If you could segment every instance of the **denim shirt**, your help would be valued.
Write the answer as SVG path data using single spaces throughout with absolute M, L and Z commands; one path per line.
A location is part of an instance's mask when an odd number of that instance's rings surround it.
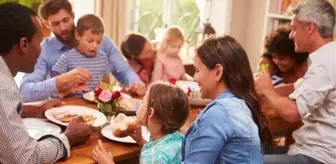
M 34 73 L 25 74 L 22 80 L 20 88 L 20 93 L 24 102 L 35 101 L 43 100 L 48 98 L 58 91 L 56 85 L 55 72 L 52 71 L 52 68 L 58 60 L 63 53 L 67 52 L 73 48 L 68 47 L 62 43 L 54 36 L 45 39 L 41 44 L 42 50 L 34 69 Z M 131 84 L 138 83 L 142 83 L 137 75 L 120 54 L 119 51 L 114 44 L 111 39 L 104 34 L 100 50 L 106 54 L 109 60 L 111 66 L 109 71 L 113 74 L 120 83 L 127 86 Z
M 210 164 L 214 163 L 219 164 L 225 163 L 226 164 L 259 164 L 263 163 L 263 156 L 257 126 L 254 122 L 250 110 L 244 101 L 235 97 L 229 90 L 220 95 L 201 112 L 196 120 L 188 130 L 185 139 L 183 147 L 183 164 Z

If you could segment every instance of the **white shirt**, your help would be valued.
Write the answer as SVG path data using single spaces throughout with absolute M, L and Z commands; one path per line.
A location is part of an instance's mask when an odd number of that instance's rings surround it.
M 336 159 L 336 42 L 334 41 L 323 46 L 309 55 L 309 67 L 301 83 L 289 97 L 296 100 L 298 111 L 302 119 L 304 125 L 292 134 L 295 142 L 292 146 L 291 144 L 288 154 L 292 155 L 297 154 L 301 154 L 306 155 L 324 163 L 335 163 Z
M 64 134 L 52 135 L 41 137 L 38 141 L 29 136 L 28 132 L 19 114 L 22 110 L 22 106 L 19 93 L 18 88 L 11 73 L 2 57 L 0 57 L 0 164 L 45 164 L 54 163 L 61 158 L 65 158 L 70 156 L 70 146 L 68 140 Z

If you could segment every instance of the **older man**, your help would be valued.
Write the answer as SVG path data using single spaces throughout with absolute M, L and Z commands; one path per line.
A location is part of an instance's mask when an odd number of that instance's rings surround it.
M 70 156 L 70 146 L 82 143 L 89 138 L 93 131 L 90 125 L 82 123 L 80 117 L 73 120 L 67 128 L 64 134 L 42 136 L 38 141 L 29 136 L 21 117 L 42 117 L 46 109 L 60 102 L 50 101 L 40 107 L 28 106 L 22 106 L 18 89 L 13 77 L 19 72 L 32 72 L 41 49 L 40 44 L 43 38 L 42 26 L 37 17 L 35 12 L 28 8 L 18 4 L 12 3 L 5 3 L 0 5 L 0 95 L 0 164 L 27 164 L 50 163 L 54 163 L 59 160 L 66 159 Z
M 336 43 L 333 39 L 333 33 L 335 25 L 335 8 L 326 0 L 303 0 L 297 9 L 293 10 L 295 15 L 292 21 L 292 30 L 290 36 L 295 42 L 295 50 L 298 52 L 310 52 L 308 63 L 309 67 L 307 72 L 304 76 L 302 82 L 289 97 L 284 97 L 277 94 L 272 87 L 270 77 L 268 73 L 264 73 L 256 81 L 256 87 L 259 92 L 264 95 L 272 108 L 287 121 L 293 122 L 301 119 L 304 125 L 292 134 L 295 142 L 291 147 L 286 155 L 265 155 L 264 163 L 268 164 L 313 163 L 335 163 L 336 159 L 336 64 Z
M 39 14 L 46 24 L 55 35 L 45 39 L 42 43 L 42 51 L 33 73 L 25 75 L 22 81 L 20 91 L 24 101 L 31 101 L 42 100 L 52 96 L 56 93 L 62 92 L 62 95 L 67 95 L 86 88 L 86 87 L 79 84 L 85 84 L 90 78 L 90 72 L 82 68 L 78 68 L 56 77 L 56 75 L 52 70 L 52 68 L 62 54 L 68 51 L 74 47 L 76 43 L 74 35 L 75 28 L 74 23 L 74 15 L 71 4 L 68 0 L 46 0 L 40 5 Z M 144 95 L 145 91 L 145 86 L 141 81 L 133 70 L 122 57 L 110 38 L 104 36 L 102 41 L 100 50 L 106 53 L 111 64 L 110 72 L 117 78 L 117 80 L 127 87 L 127 89 L 136 94 L 140 95 Z M 73 86 L 68 90 L 69 86 Z M 49 75 L 51 78 L 47 79 Z

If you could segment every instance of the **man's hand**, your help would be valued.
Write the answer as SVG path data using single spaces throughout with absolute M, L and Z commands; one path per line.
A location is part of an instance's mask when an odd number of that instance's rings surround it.
M 45 114 L 44 116 L 45 111 L 51 108 L 52 108 L 64 105 L 64 103 L 58 100 L 54 99 L 43 102 L 41 105 L 23 105 L 23 109 L 21 115 L 22 118 L 45 118 Z
M 129 85 L 129 87 L 125 90 L 128 91 L 137 95 L 141 96 L 145 95 L 146 91 L 146 89 L 145 85 L 141 83 L 136 83 L 138 84 L 133 84 Z
M 86 69 L 78 67 L 79 68 L 74 69 L 69 72 L 61 74 L 60 75 L 56 77 L 56 85 L 59 91 L 68 89 L 74 86 L 78 86 L 81 84 L 86 84 L 91 77 L 91 73 L 86 70 Z
M 62 98 L 71 94 L 78 93 L 76 92 L 88 91 L 90 90 L 87 85 L 88 84 L 82 84 L 77 86 L 76 86 L 69 88 L 68 88 L 64 90 L 60 90 L 56 95 L 57 96 L 61 98 Z
M 274 87 L 273 87 L 271 78 L 269 72 L 265 71 L 267 72 L 264 72 L 260 73 L 258 77 L 255 80 L 255 88 L 258 94 L 263 96 L 268 94 L 270 92 L 274 91 Z
M 56 107 L 58 107 L 64 105 L 64 103 L 59 100 L 53 99 L 49 100 L 48 100 L 43 103 L 39 106 L 39 110 L 36 116 L 38 118 L 44 118 L 45 116 L 44 114 L 46 110 Z
M 75 146 L 83 143 L 89 138 L 94 131 L 94 127 L 92 127 L 92 125 L 85 123 L 84 122 L 82 117 L 80 115 L 79 117 L 73 118 L 71 122 L 69 124 L 67 128 L 64 133 L 65 135 L 68 139 L 71 146 Z

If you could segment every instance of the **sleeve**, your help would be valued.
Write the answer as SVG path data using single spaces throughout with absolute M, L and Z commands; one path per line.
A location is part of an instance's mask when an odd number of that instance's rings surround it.
M 49 71 L 50 67 L 47 61 L 51 59 L 51 57 L 47 57 L 53 54 L 46 42 L 42 42 L 42 51 L 37 61 L 37 64 L 35 65 L 34 72 L 30 73 L 26 73 L 22 80 L 20 87 L 20 92 L 23 102 L 27 102 L 44 100 L 48 98 L 53 95 L 53 93 L 57 92 L 56 82 L 56 78 L 53 78 L 47 79 L 48 73 L 48 69 Z
M 0 95 L 0 118 L 1 122 L 0 127 L 0 163 L 34 163 L 38 164 L 47 163 L 54 163 L 61 159 L 65 159 L 70 156 L 70 146 L 68 141 L 66 137 L 62 134 L 54 136 L 46 136 L 37 141 L 29 136 L 24 124 L 17 111 L 21 109 L 21 104 L 20 99 L 18 94 L 12 91 L 6 90 L 1 90 Z
M 327 69 L 324 68 L 326 67 L 320 66 L 312 66 L 306 74 L 302 81 L 301 80 L 300 85 L 297 85 L 293 93 L 289 95 L 290 98 L 296 100 L 296 102 L 300 116 L 303 118 L 309 116 L 311 113 L 322 105 L 323 105 L 324 101 L 329 93 L 334 87 L 334 85 L 330 77 L 329 77 Z
M 110 65 L 110 70 L 112 74 L 116 77 L 116 79 L 124 85 L 129 86 L 127 85 L 138 83 L 142 83 L 142 82 L 134 71 L 128 64 L 114 44 L 111 39 L 104 35 L 102 46 L 103 53 L 104 52 L 105 52 L 109 60 L 111 67 Z
M 189 147 L 188 150 L 185 150 L 184 164 L 196 164 L 215 163 L 216 160 L 223 148 L 223 147 L 232 133 L 232 123 L 228 120 L 228 116 L 222 114 L 217 112 L 223 110 L 219 105 L 214 105 L 209 108 L 199 120 L 197 120 L 193 135 L 189 143 L 188 142 Z
M 52 68 L 52 71 L 59 73 L 65 73 L 69 71 L 69 62 L 67 58 L 66 54 L 62 54 L 61 56 Z

